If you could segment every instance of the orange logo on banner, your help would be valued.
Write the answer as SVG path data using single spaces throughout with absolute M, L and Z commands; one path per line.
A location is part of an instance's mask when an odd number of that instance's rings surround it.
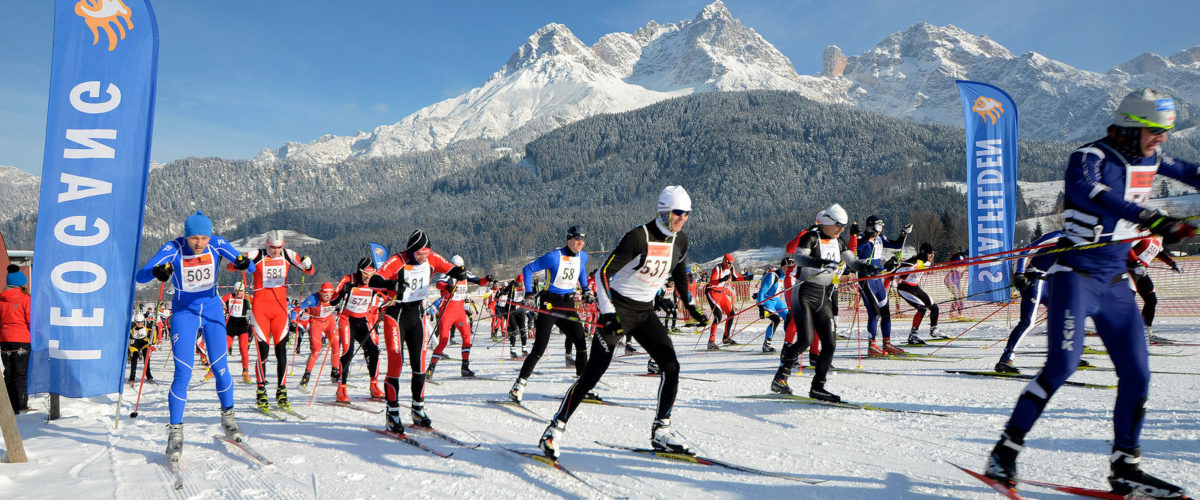
M 972 110 L 986 120 L 990 118 L 993 126 L 1004 111 L 1000 102 L 990 98 L 980 96 L 973 103 Z
M 75 13 L 83 19 L 92 32 L 94 37 L 93 45 L 99 44 L 100 38 L 98 28 L 102 28 L 107 35 L 109 52 L 115 50 L 119 39 L 125 39 L 126 29 L 133 29 L 131 10 L 120 0 L 80 0 L 75 6 Z M 113 31 L 113 24 L 119 31 L 119 35 Z M 124 19 L 124 25 L 120 22 Z

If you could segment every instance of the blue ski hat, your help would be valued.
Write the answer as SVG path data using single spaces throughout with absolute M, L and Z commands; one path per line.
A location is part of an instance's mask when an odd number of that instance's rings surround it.
M 23 274 L 18 266 L 10 264 L 7 268 L 6 286 L 24 287 L 28 282 L 27 277 Z
M 190 216 L 185 220 L 184 229 L 184 236 L 188 237 L 197 235 L 202 236 L 212 236 L 212 221 L 201 213 L 201 211 L 197 211 L 196 213 Z

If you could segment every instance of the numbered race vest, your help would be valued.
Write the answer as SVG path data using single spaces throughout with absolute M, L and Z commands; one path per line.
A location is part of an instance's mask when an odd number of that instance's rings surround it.
M 1160 236 L 1137 241 L 1133 246 L 1133 250 L 1143 265 L 1148 266 L 1157 256 L 1163 249 Z
M 360 318 L 365 316 L 368 310 L 374 295 L 372 289 L 365 287 L 356 287 L 351 289 L 345 309 L 348 315 Z
M 216 272 L 215 260 L 211 252 L 207 251 L 202 254 L 191 256 L 181 256 L 180 278 L 182 291 L 187 292 L 200 292 L 212 289 L 215 284 Z
M 1149 199 L 1155 176 L 1161 162 L 1161 153 L 1156 155 L 1156 160 L 1153 165 L 1137 166 L 1130 165 L 1124 156 L 1103 144 L 1098 144 L 1122 162 L 1125 168 L 1125 184 L 1124 199 L 1140 205 Z M 1138 227 L 1138 222 L 1121 219 L 1116 222 L 1111 239 L 1115 240 L 1132 238 L 1140 235 L 1141 231 Z
M 148 329 L 144 327 L 140 328 L 135 328 L 131 330 L 131 338 L 138 340 L 146 339 L 148 335 Z
M 563 254 L 558 266 L 557 272 L 551 285 L 554 288 L 566 290 L 573 290 L 577 287 L 580 273 L 580 265 L 582 260 L 579 255 L 569 256 Z
M 427 296 L 431 275 L 431 269 L 428 261 L 422 264 L 405 264 L 403 274 L 406 285 L 404 292 L 399 302 L 404 303 L 416 302 L 424 300 Z
M 455 301 L 461 302 L 466 300 L 468 295 L 468 286 L 464 283 L 456 283 L 453 289 L 453 293 L 450 300 Z
M 262 288 L 275 288 L 285 286 L 288 267 L 286 256 L 278 258 L 272 258 L 264 254 L 262 260 L 259 265 L 262 266 Z
M 668 279 L 671 267 L 675 237 L 671 236 L 667 242 L 651 242 L 648 231 L 643 224 L 647 247 L 646 255 L 641 266 L 637 268 L 622 268 L 611 280 L 611 288 L 626 298 L 643 303 L 652 301 L 660 288 L 662 288 Z
M 229 317 L 233 317 L 242 318 L 246 316 L 245 311 L 245 299 L 231 296 L 228 302 Z
M 311 318 L 325 318 L 331 316 L 336 310 L 337 308 L 325 302 L 319 302 L 318 306 L 309 308 L 308 307 L 307 312 Z
M 525 292 L 523 288 L 524 287 L 514 286 L 513 295 L 513 302 L 520 302 L 524 301 L 525 296 Z

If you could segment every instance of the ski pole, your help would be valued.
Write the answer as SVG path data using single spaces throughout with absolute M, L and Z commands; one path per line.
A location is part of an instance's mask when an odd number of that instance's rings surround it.
M 150 356 L 151 352 L 148 349 L 145 355 L 143 368 L 139 385 L 138 395 L 134 410 L 130 413 L 130 418 L 136 418 L 139 414 L 138 410 L 140 406 L 140 401 L 145 380 L 146 372 L 150 362 Z M 165 289 L 166 282 L 161 282 L 160 289 L 156 303 L 156 315 L 157 313 L 158 305 L 161 305 L 162 296 Z M 149 349 L 150 345 L 146 347 Z
M 323 352 L 321 357 L 322 361 L 317 373 L 316 379 L 313 383 L 313 387 L 307 407 L 311 407 L 315 399 L 315 395 L 317 391 L 317 387 L 319 384 L 325 363 L 332 349 L 332 342 L 328 342 L 328 338 L 326 344 L 322 349 Z M 334 335 L 337 335 L 336 331 Z
M 947 342 L 930 353 L 931 356 L 935 354 L 954 341 L 961 337 L 980 324 L 981 324 L 1013 303 L 1015 300 L 1010 300 L 999 307 L 994 311 L 973 325 L 969 327 L 957 336 Z
M 1045 321 L 1047 318 L 1048 313 L 1042 313 L 1039 317 L 1029 328 L 1031 329 L 1036 327 Z M 987 346 L 980 348 L 985 350 L 995 346 L 1002 342 L 1006 342 L 1009 337 L 1005 337 Z

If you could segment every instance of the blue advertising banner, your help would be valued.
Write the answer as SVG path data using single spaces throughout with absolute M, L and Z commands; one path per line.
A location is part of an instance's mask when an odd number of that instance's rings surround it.
M 148 0 L 56 0 L 46 136 L 32 274 L 31 354 L 28 378 L 30 393 L 51 392 L 70 397 L 84 397 L 121 391 L 133 300 L 133 285 L 142 231 L 156 83 L 158 35 L 155 17 Z
M 965 123 L 969 241 L 969 252 L 972 257 L 1013 249 L 1017 204 L 1018 115 L 1016 106 L 1008 94 L 996 87 L 983 83 L 959 80 L 957 84 L 960 93 Z M 1010 301 L 1010 262 L 985 262 L 969 267 L 968 294 L 972 300 L 991 301 Z

